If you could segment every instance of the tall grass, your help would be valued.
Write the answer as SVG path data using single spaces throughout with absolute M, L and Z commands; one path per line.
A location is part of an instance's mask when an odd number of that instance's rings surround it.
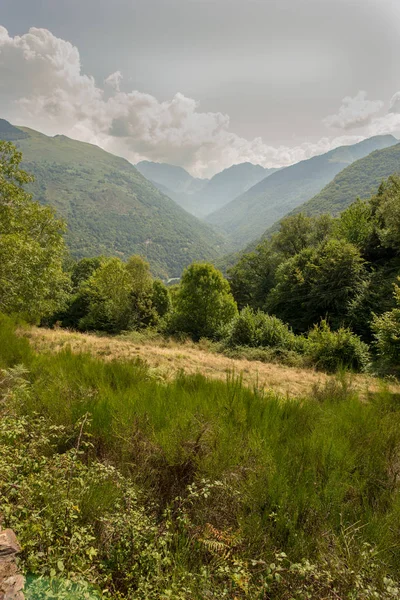
M 336 395 L 332 389 L 309 398 L 293 400 L 246 388 L 235 374 L 228 375 L 226 382 L 212 381 L 200 376 L 179 375 L 173 382 L 162 383 L 152 378 L 145 366 L 138 361 L 102 361 L 87 354 L 73 354 L 68 348 L 56 354 L 34 354 L 25 340 L 14 336 L 12 323 L 2 318 L 0 329 L 0 366 L 7 369 L 23 362 L 28 370 L 31 392 L 18 399 L 17 411 L 31 419 L 38 413 L 55 425 L 63 426 L 72 433 L 67 445 L 76 443 L 76 424 L 90 413 L 90 431 L 93 446 L 88 456 L 111 463 L 155 498 L 160 512 L 173 505 L 176 497 L 184 498 L 189 486 L 204 481 L 222 481 L 225 492 L 211 493 L 193 513 L 194 522 L 241 532 L 244 556 L 273 556 L 277 550 L 286 552 L 294 560 L 311 559 L 328 550 L 333 538 L 340 541 L 346 531 L 354 531 L 352 557 L 356 564 L 364 543 L 371 544 L 378 552 L 383 572 L 395 574 L 400 571 L 400 403 L 398 398 L 384 390 L 363 402 L 351 391 Z

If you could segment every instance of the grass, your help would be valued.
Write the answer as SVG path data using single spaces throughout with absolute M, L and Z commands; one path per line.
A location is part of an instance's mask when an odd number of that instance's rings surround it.
M 216 351 L 216 346 L 204 339 L 198 345 L 188 340 L 181 343 L 157 334 L 134 332 L 126 335 L 114 336 L 77 333 L 63 329 L 32 328 L 23 330 L 23 334 L 29 339 L 36 350 L 56 352 L 68 348 L 74 353 L 85 352 L 108 361 L 113 360 L 139 359 L 145 362 L 154 376 L 164 381 L 171 381 L 182 371 L 190 375 L 201 374 L 209 378 L 225 381 L 229 374 L 236 373 L 246 387 L 275 392 L 285 397 L 305 397 L 320 388 L 324 389 L 335 377 L 310 368 L 290 367 L 274 362 L 266 362 L 257 359 L 261 353 L 256 351 L 247 359 L 248 352 L 244 350 L 233 353 L 233 359 Z M 371 376 L 354 374 L 349 376 L 353 387 L 363 398 L 370 392 L 378 392 L 383 383 Z M 393 392 L 400 392 L 400 385 L 390 382 L 389 389 Z
M 89 580 L 104 583 L 104 569 L 111 564 L 108 587 L 122 598 L 278 598 L 389 598 L 400 566 L 399 530 L 400 516 L 400 396 L 378 386 L 361 400 L 355 388 L 347 388 L 347 379 L 325 378 L 325 385 L 303 396 L 287 398 L 272 390 L 252 389 L 239 377 L 214 378 L 182 373 L 160 380 L 137 357 L 134 342 L 117 339 L 118 359 L 98 358 L 98 344 L 113 344 L 108 338 L 82 337 L 91 340 L 84 354 L 59 345 L 61 332 L 51 333 L 34 331 L 36 352 L 25 338 L 15 336 L 12 325 L 3 318 L 0 328 L 0 367 L 8 371 L 3 377 L 2 416 L 13 414 L 25 420 L 19 436 L 41 417 L 49 432 L 62 427 L 51 457 L 51 464 L 41 471 L 41 460 L 35 459 L 29 481 L 52 474 L 47 493 L 55 523 L 63 522 L 58 509 L 65 499 L 51 501 L 51 486 L 57 485 L 57 468 L 67 481 L 61 466 L 64 454 L 79 449 L 72 467 L 64 467 L 91 489 L 87 468 L 98 463 L 116 468 L 124 480 L 141 492 L 143 515 L 152 520 L 160 538 L 168 531 L 167 563 L 146 568 L 146 581 L 152 581 L 152 591 L 143 595 L 137 578 L 130 583 L 130 569 L 118 567 L 102 553 L 107 522 L 118 535 L 118 497 L 90 509 L 95 493 L 85 495 L 86 507 L 78 490 L 74 524 L 90 527 L 94 550 L 103 556 L 100 566 L 93 558 L 93 571 L 81 569 Z M 32 499 L 28 513 L 23 511 L 27 493 L 9 504 L 8 524 L 26 523 L 19 528 L 28 541 L 36 534 L 27 526 L 36 505 Z M 142 558 L 152 544 L 141 530 L 135 551 L 140 574 L 144 568 Z M 132 560 L 130 536 L 126 536 L 120 561 Z M 77 449 L 83 428 L 91 444 Z M 169 597 L 159 580 L 160 572 L 168 579 Z M 187 354 L 186 350 L 167 346 L 164 350 Z M 28 369 L 28 375 L 14 370 L 21 363 Z M 48 547 L 42 537 L 34 551 Z M 42 572 L 46 573 L 46 558 L 41 558 Z M 53 543 L 51 553 L 63 550 Z M 34 427 L 27 440 L 35 440 Z M 73 556 L 75 572 L 81 568 Z M 210 353 L 210 361 L 220 358 Z

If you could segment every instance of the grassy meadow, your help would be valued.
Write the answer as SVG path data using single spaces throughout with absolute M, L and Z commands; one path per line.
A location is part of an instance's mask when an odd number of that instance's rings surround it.
M 16 325 L 8 317 L 0 320 L 0 442 L 2 447 L 0 492 L 4 525 L 14 528 L 23 546 L 21 565 L 28 578 L 27 598 L 201 599 L 206 598 L 294 599 L 319 598 L 399 598 L 397 576 L 400 570 L 400 395 L 379 383 L 361 398 L 344 374 L 293 398 L 244 384 L 241 377 L 227 374 L 225 380 L 181 372 L 166 379 L 156 376 L 143 361 L 125 356 L 113 359 L 72 351 L 70 347 L 34 350 L 26 337 L 16 334 Z

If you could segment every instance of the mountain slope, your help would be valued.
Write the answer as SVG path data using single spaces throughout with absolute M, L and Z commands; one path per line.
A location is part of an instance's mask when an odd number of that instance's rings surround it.
M 354 145 L 337 148 L 323 155 L 312 158 L 283 169 L 271 175 L 225 206 L 207 217 L 206 221 L 228 234 L 235 248 L 239 249 L 263 234 L 265 230 L 292 210 L 314 196 L 343 169 L 355 161 L 366 156 L 375 150 L 392 146 L 398 142 L 392 135 L 374 137 Z
M 394 146 L 373 152 L 366 157 L 359 160 L 343 170 L 318 194 L 308 201 L 295 209 L 291 214 L 302 212 L 310 216 L 325 213 L 336 215 L 346 208 L 358 198 L 366 199 L 376 192 L 381 182 L 393 174 L 400 174 L 400 143 Z
M 11 129 L 7 122 L 0 121 L 0 139 L 6 137 L 15 143 L 23 154 L 23 167 L 35 175 L 36 180 L 31 189 L 35 198 L 44 204 L 52 205 L 68 223 L 67 241 L 73 256 L 78 257 L 102 254 L 125 257 L 137 253 L 147 257 L 155 274 L 166 277 L 179 276 L 183 267 L 195 260 L 210 260 L 221 252 L 225 241 L 210 228 L 183 210 L 142 176 L 129 162 L 106 152 L 95 146 L 70 139 L 64 136 L 48 137 L 33 130 L 22 127 Z
M 232 166 L 217 174 L 212 178 L 206 186 L 195 195 L 194 200 L 198 208 L 198 214 L 203 217 L 221 208 L 238 196 L 242 194 L 261 181 L 278 170 L 276 169 L 267 169 L 260 166 L 247 162 Z
M 278 169 L 265 169 L 259 165 L 255 165 L 249 162 L 234 165 L 215 175 L 211 180 L 194 178 L 182 168 L 164 163 L 154 163 L 147 161 L 142 161 L 136 165 L 137 169 L 159 189 L 172 198 L 187 211 L 199 217 L 203 217 L 220 208 L 250 188 L 257 183 Z

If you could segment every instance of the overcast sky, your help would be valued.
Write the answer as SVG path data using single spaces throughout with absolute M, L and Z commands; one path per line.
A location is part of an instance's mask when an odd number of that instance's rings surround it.
M 0 0 L 0 116 L 51 134 L 61 133 L 100 145 L 135 162 L 143 158 L 182 165 L 195 174 L 207 177 L 227 166 L 248 160 L 268 166 L 286 165 L 337 146 L 380 133 L 400 134 L 400 0 Z

